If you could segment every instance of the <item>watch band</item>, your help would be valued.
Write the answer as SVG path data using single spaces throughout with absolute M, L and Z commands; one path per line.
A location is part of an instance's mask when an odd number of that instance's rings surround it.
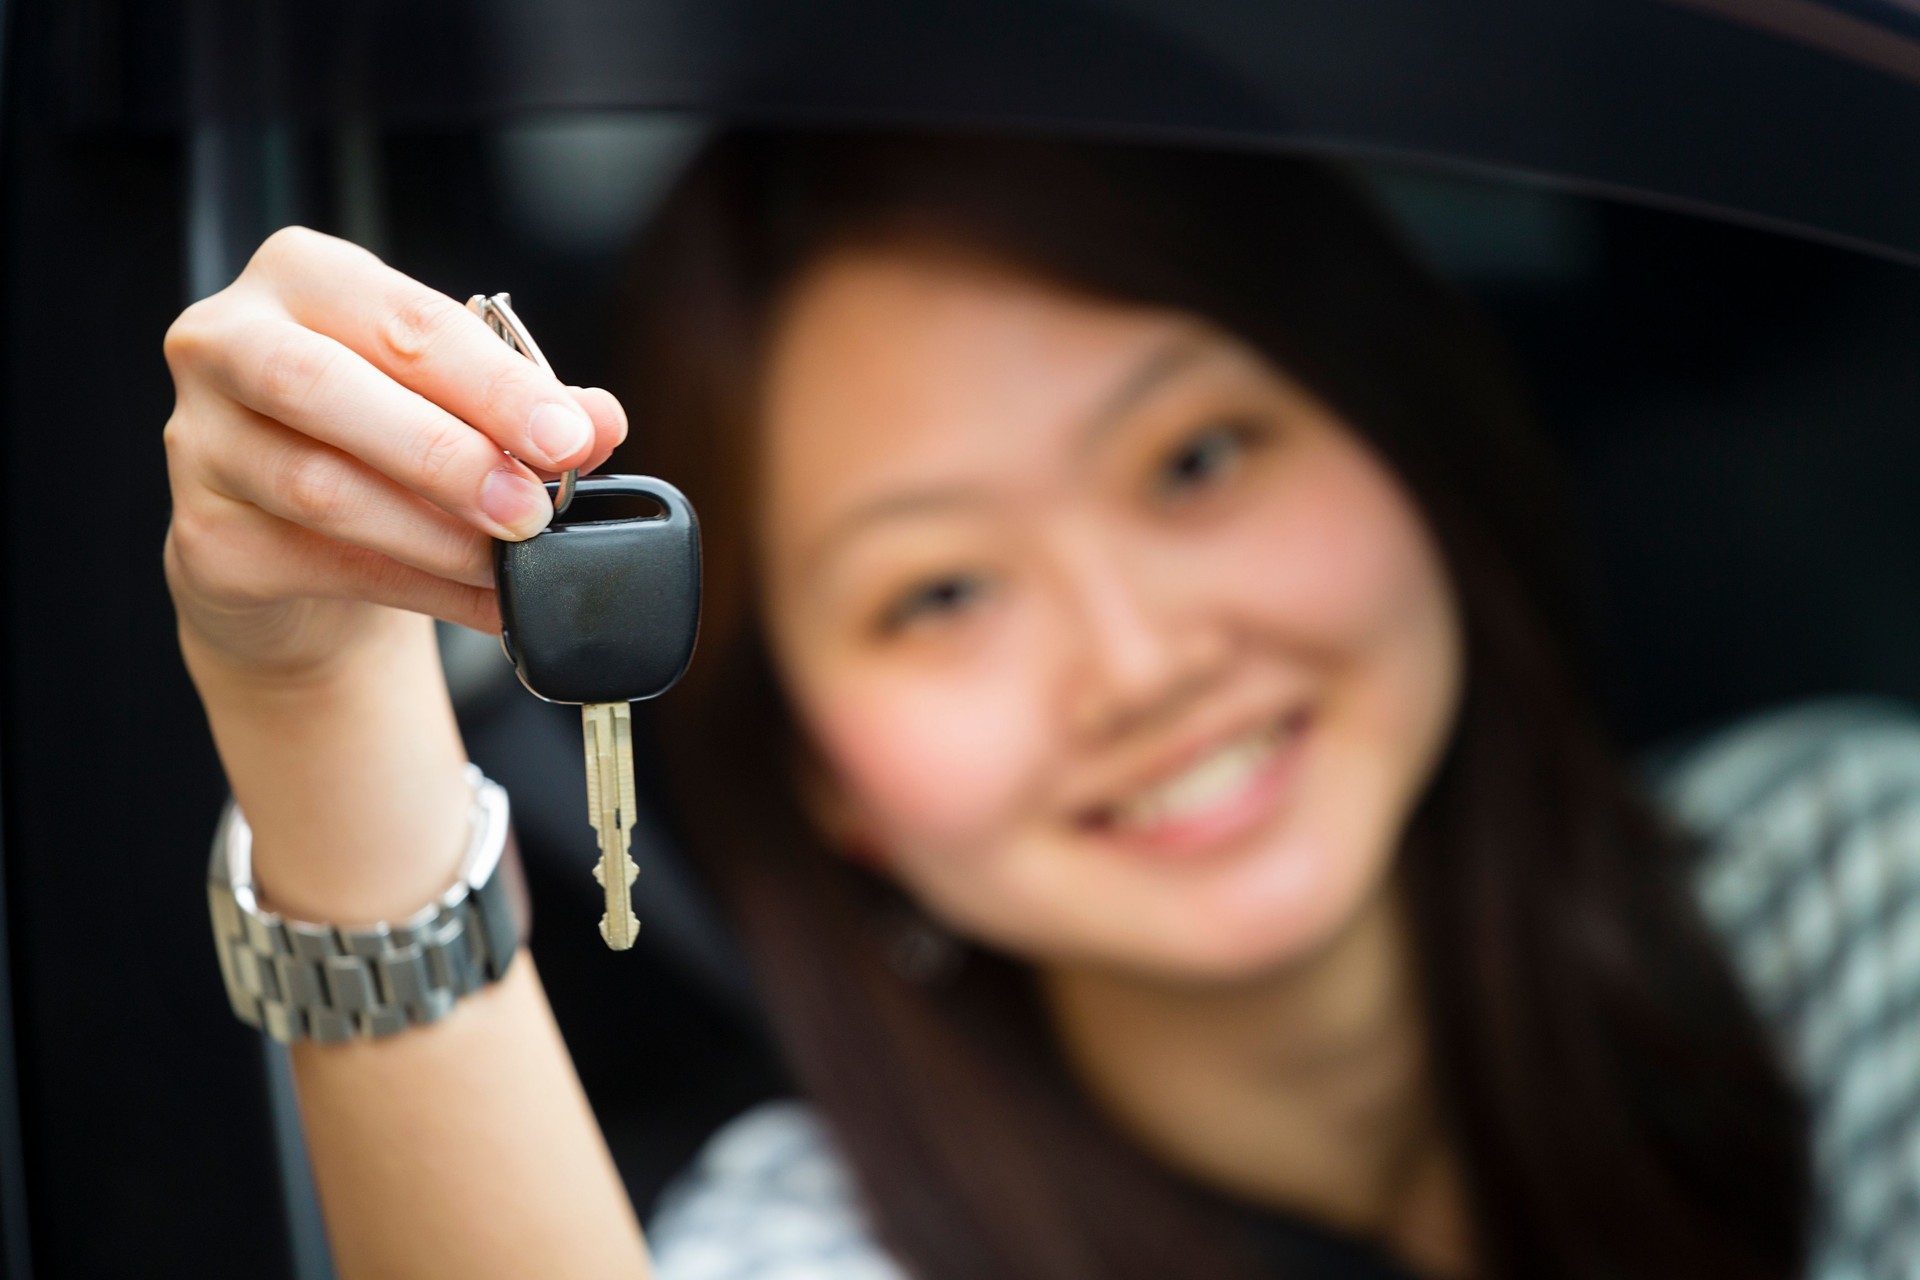
M 344 927 L 289 919 L 260 905 L 251 874 L 251 830 L 237 805 L 229 801 L 213 842 L 208 885 L 214 933 L 222 974 L 235 1015 L 279 1041 L 339 1042 L 355 1037 L 378 1038 L 445 1017 L 459 998 L 504 976 L 526 932 L 525 890 L 512 850 L 508 800 L 504 790 L 471 765 L 466 768 L 473 793 L 470 839 L 457 882 L 434 901 L 400 922 Z

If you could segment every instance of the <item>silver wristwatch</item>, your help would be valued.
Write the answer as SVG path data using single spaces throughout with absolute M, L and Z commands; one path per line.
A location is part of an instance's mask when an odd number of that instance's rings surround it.
M 229 802 L 213 842 L 208 886 L 215 941 L 226 988 L 236 1016 L 283 1043 L 306 1039 L 323 1042 L 382 1037 L 446 1016 L 459 998 L 504 975 L 525 934 L 525 888 L 510 849 L 509 805 L 505 791 L 469 764 L 467 772 L 473 791 L 470 838 L 458 881 L 437 899 L 403 921 L 347 928 L 288 919 L 259 905 L 251 873 L 252 832 L 237 805 Z

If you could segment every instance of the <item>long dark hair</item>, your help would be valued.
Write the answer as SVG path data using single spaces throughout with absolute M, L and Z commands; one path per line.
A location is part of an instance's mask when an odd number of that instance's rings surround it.
M 755 613 L 752 541 L 757 375 L 772 316 L 797 272 L 837 246 L 933 242 L 974 250 L 1082 294 L 1185 310 L 1230 329 L 1316 392 L 1368 438 L 1416 499 L 1443 554 L 1465 617 L 1468 678 L 1457 728 L 1399 854 L 1438 1095 L 1465 1172 L 1481 1271 L 1500 1277 L 1791 1277 L 1803 1264 L 1810 1192 L 1804 1112 L 1689 892 L 1687 850 L 1652 809 L 1595 722 L 1569 656 L 1572 596 L 1548 474 L 1503 358 L 1469 308 L 1423 270 L 1345 174 L 1320 161 L 1166 147 L 1031 139 L 740 132 L 711 145 L 652 224 L 635 258 L 626 386 L 641 462 L 683 484 L 703 514 L 708 578 L 701 651 L 684 685 L 657 706 L 676 824 L 744 936 L 793 1069 L 855 1166 L 884 1243 L 926 1280 L 1248 1277 L 1257 1269 L 1219 1208 L 1112 1131 L 1067 1079 L 1023 964 L 982 951 L 945 983 L 914 982 L 889 961 L 876 923 L 903 905 L 888 881 L 829 852 L 795 795 L 804 742 L 778 686 Z

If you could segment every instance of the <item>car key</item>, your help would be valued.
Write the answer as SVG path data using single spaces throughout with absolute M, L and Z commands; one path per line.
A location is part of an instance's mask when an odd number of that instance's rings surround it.
M 601 934 L 611 949 L 628 950 L 639 932 L 630 897 L 638 868 L 629 854 L 637 800 L 632 760 L 630 703 L 657 696 L 676 682 L 691 658 L 697 634 L 700 588 L 698 524 L 691 505 L 674 485 L 648 476 L 598 476 L 576 481 L 572 476 L 550 484 L 557 518 L 546 530 L 522 542 L 495 541 L 494 557 L 504 648 L 524 686 L 543 700 L 581 705 L 590 821 L 598 838 L 600 858 L 594 872 L 606 895 Z M 640 497 L 659 507 L 660 515 L 629 519 L 560 521 L 573 495 Z M 502 294 L 470 301 L 502 337 L 545 369 L 546 364 Z

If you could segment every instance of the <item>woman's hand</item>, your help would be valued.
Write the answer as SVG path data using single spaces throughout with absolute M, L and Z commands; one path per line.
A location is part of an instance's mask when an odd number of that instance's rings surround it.
M 178 400 L 165 434 L 175 509 L 164 556 L 185 652 L 233 790 L 254 826 L 254 878 L 267 902 L 295 918 L 348 924 L 403 918 L 451 883 L 467 837 L 464 756 L 425 614 L 484 629 L 498 628 L 488 536 L 529 537 L 552 516 L 537 473 L 598 465 L 625 434 L 624 416 L 609 394 L 562 387 L 455 302 L 386 267 L 363 249 L 313 232 L 291 228 L 269 238 L 233 286 L 183 312 L 166 337 Z M 526 955 L 499 982 L 462 1001 L 457 1015 L 375 1044 L 295 1045 L 293 1059 L 307 1141 L 338 1271 L 343 1276 L 646 1275 L 642 1236 Z
M 165 433 L 174 507 L 164 555 L 185 658 L 200 693 L 231 787 L 255 827 L 255 876 L 282 909 L 312 920 L 370 921 L 409 913 L 449 884 L 466 838 L 464 759 L 427 615 L 482 629 L 498 629 L 489 537 L 527 538 L 552 518 L 539 473 L 599 464 L 625 434 L 624 414 L 608 393 L 567 388 L 506 344 L 461 304 L 410 279 L 349 242 L 293 227 L 270 236 L 232 286 L 184 311 L 165 338 L 177 401 Z
M 489 537 L 524 539 L 547 525 L 552 509 L 538 476 L 599 465 L 626 433 L 625 415 L 608 392 L 565 387 L 499 339 L 460 303 L 399 273 L 352 244 L 301 227 L 271 235 L 231 286 L 183 311 L 166 335 L 165 350 L 175 383 L 177 404 L 164 432 L 174 503 L 164 560 L 190 666 L 199 678 L 210 663 L 274 683 L 326 674 L 392 625 L 395 609 L 429 615 L 483 630 L 498 629 Z

